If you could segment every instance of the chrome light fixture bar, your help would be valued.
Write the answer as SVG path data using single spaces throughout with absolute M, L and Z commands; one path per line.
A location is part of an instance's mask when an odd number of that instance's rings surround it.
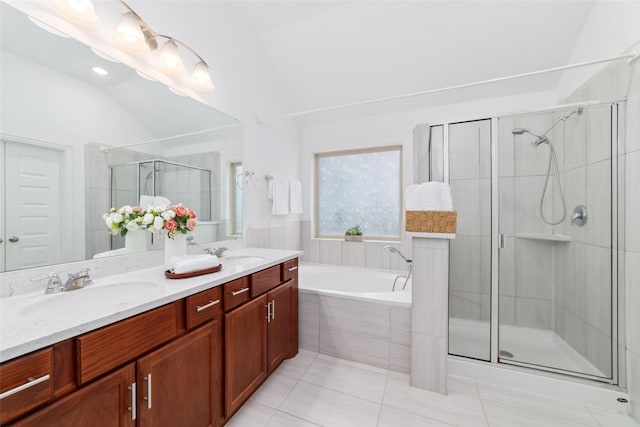
M 198 91 L 210 91 L 214 89 L 208 65 L 204 59 L 193 49 L 183 42 L 173 37 L 159 33 L 151 29 L 147 23 L 123 0 L 118 0 L 126 9 L 113 35 L 114 40 L 122 49 L 135 54 L 149 53 L 158 49 L 158 39 L 166 39 L 157 58 L 156 67 L 165 73 L 172 76 L 185 75 L 186 69 L 179 48 L 190 52 L 196 59 L 192 72 L 186 79 L 190 87 Z M 51 0 L 56 10 L 64 16 L 77 23 L 84 25 L 91 25 L 99 23 L 100 19 L 95 10 L 93 0 Z
M 204 91 L 212 91 L 214 88 L 209 71 L 209 67 L 205 60 L 193 49 L 183 42 L 173 37 L 159 33 L 151 29 L 147 23 L 123 0 L 118 0 L 128 11 L 122 15 L 122 19 L 114 35 L 115 40 L 122 48 L 136 52 L 149 52 L 158 49 L 158 38 L 166 39 L 158 58 L 157 67 L 167 74 L 177 76 L 185 73 L 185 68 L 179 47 L 183 48 L 190 52 L 196 57 L 197 61 L 189 79 L 190 86 L 197 90 Z

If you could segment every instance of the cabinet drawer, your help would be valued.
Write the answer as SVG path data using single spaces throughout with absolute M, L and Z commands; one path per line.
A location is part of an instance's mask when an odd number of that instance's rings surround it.
M 281 283 L 280 278 L 280 265 L 277 265 L 258 272 L 251 275 L 251 296 L 252 298 L 270 290 L 271 289 L 277 287 Z
M 0 366 L 0 423 L 4 424 L 10 420 L 52 399 L 53 395 L 53 353 L 51 347 L 31 354 L 6 363 Z
M 77 338 L 78 381 L 82 384 L 101 375 L 177 336 L 176 311 L 176 304 L 172 303 L 84 335 Z
M 239 279 L 229 282 L 224 285 L 224 307 L 225 311 L 229 311 L 238 306 L 246 302 L 251 298 L 250 292 L 249 277 L 244 277 Z
M 298 259 L 296 258 L 285 262 L 282 265 L 282 281 L 284 282 L 290 279 L 297 277 L 298 269 Z
M 222 306 L 221 292 L 222 287 L 216 287 L 186 298 L 186 303 L 187 315 L 186 313 L 187 328 L 190 329 L 212 319 L 223 311 Z

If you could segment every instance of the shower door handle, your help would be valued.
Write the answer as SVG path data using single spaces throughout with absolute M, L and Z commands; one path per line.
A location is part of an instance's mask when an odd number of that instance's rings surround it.
M 505 236 L 503 233 L 499 233 L 498 236 L 498 248 L 500 249 L 504 249 L 505 247 Z

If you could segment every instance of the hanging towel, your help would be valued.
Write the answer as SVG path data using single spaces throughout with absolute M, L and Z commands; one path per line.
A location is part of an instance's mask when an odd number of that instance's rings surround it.
M 145 195 L 141 195 L 140 198 L 139 205 L 142 209 L 146 210 L 149 207 L 154 205 L 153 200 L 154 202 L 154 198 L 153 196 Z
M 287 215 L 289 212 L 289 179 L 285 177 L 279 176 L 274 176 L 272 180 L 273 182 L 273 199 L 272 215 Z
M 171 205 L 171 201 L 168 199 L 162 196 L 155 196 L 153 206 L 156 207 L 164 205 L 164 206 L 168 207 Z
M 291 214 L 303 214 L 302 199 L 302 193 L 301 182 L 295 179 L 289 179 L 290 202 Z
M 267 180 L 267 199 L 269 200 L 273 200 L 273 188 L 274 180 L 272 176 L 271 178 Z

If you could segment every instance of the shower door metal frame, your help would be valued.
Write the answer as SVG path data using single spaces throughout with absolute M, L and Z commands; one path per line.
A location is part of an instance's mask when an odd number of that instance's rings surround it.
M 618 310 L 625 305 L 619 302 L 619 277 L 624 277 L 624 257 L 618 257 L 619 250 L 624 248 L 624 156 L 620 157 L 620 153 L 625 153 L 624 138 L 620 135 L 625 126 L 625 98 L 607 101 L 591 101 L 559 105 L 490 117 L 491 140 L 490 138 L 491 201 L 490 262 L 491 279 L 490 302 L 490 361 L 475 359 L 479 362 L 521 367 L 538 371 L 554 373 L 569 377 L 582 378 L 609 384 L 625 386 L 624 366 L 623 359 L 625 354 L 618 351 L 620 343 L 624 341 L 624 318 Z M 551 367 L 521 362 L 499 360 L 499 278 L 500 224 L 499 196 L 500 192 L 499 140 L 499 122 L 500 118 L 555 111 L 563 109 L 604 105 L 611 105 L 611 253 L 611 361 L 612 367 L 611 378 L 600 377 Z M 472 119 L 458 120 L 433 124 L 429 127 L 443 126 L 443 181 L 450 183 L 449 150 L 449 126 L 461 122 L 488 120 L 487 116 Z

